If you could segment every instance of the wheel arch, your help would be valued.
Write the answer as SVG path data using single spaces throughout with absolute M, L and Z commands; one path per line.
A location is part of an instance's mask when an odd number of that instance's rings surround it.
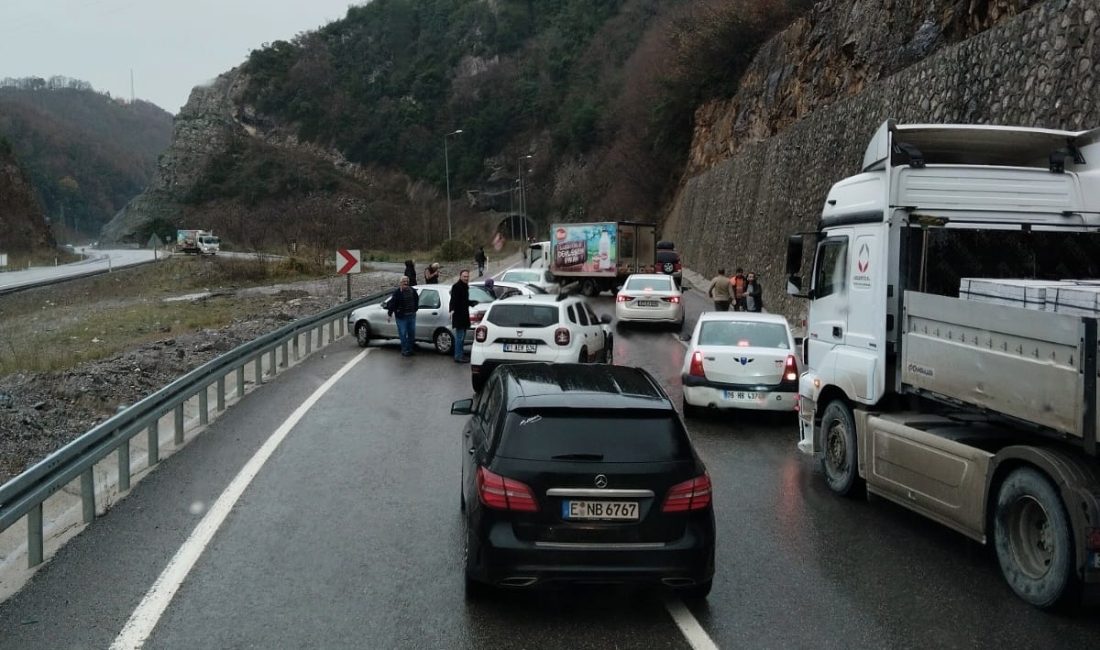
M 1001 486 L 1012 471 L 1024 467 L 1029 467 L 1039 472 L 1051 482 L 1060 496 L 1071 523 L 1075 562 L 1077 577 L 1084 581 L 1088 567 L 1089 549 L 1081 542 L 1087 538 L 1090 529 L 1100 528 L 1100 468 L 1086 460 L 1059 448 L 1022 445 L 1012 445 L 999 450 L 992 460 L 986 484 L 984 525 L 987 544 L 992 537 L 997 497 Z M 1092 580 L 1100 580 L 1100 570 L 1092 569 L 1097 576 Z

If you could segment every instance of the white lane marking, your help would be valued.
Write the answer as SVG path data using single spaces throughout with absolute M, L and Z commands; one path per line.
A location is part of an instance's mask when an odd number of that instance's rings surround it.
M 326 392 L 372 350 L 367 348 L 348 362 L 300 405 L 276 430 L 246 464 L 218 498 L 204 518 L 199 523 L 146 594 L 110 647 L 114 650 L 141 648 L 178 590 L 211 540 L 245 490 L 287 435 Z
M 673 596 L 669 596 L 664 600 L 667 610 L 691 647 L 695 650 L 718 650 L 718 646 L 712 640 L 680 598 Z
M 685 348 L 688 348 L 689 346 L 688 342 L 682 340 L 678 335 L 674 333 L 670 333 L 671 338 L 672 337 Z

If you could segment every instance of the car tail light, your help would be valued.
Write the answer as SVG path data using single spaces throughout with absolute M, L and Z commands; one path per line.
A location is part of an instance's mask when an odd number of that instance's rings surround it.
M 704 372 L 702 355 L 701 351 L 698 350 L 693 353 L 690 365 L 689 374 L 693 376 L 701 377 L 705 377 L 705 372 Z
M 798 370 L 796 360 L 794 355 L 788 355 L 786 359 L 784 371 L 784 379 L 787 381 L 797 381 L 798 377 Z
M 482 325 L 476 328 L 475 333 L 475 341 L 480 342 L 485 342 L 487 339 L 487 327 Z
M 680 261 L 676 261 L 674 264 L 674 270 L 677 271 L 682 271 L 682 266 Z
M 705 509 L 711 505 L 711 481 L 708 473 L 702 475 L 675 485 L 670 489 L 662 507 L 662 512 L 668 513 L 673 512 L 684 512 Z
M 571 337 L 569 329 L 564 327 L 560 327 L 556 329 L 554 336 L 555 343 L 560 346 L 566 346 L 570 344 Z
M 635 299 L 631 296 L 620 294 L 616 295 L 616 301 L 621 303 L 622 302 L 627 302 Z
M 668 297 L 665 297 L 661 299 L 663 300 L 670 303 L 676 304 L 680 303 L 680 299 L 681 300 L 679 296 L 672 296 Z
M 483 312 L 477 311 L 479 312 L 471 312 L 470 317 L 471 325 L 475 325 L 481 322 L 484 316 Z
M 538 512 L 538 505 L 529 487 L 524 483 L 498 475 L 480 466 L 476 476 L 478 496 L 481 502 L 488 507 L 495 509 L 525 512 Z

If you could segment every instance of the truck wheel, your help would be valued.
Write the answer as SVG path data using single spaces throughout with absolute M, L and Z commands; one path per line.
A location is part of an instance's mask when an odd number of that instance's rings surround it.
M 356 339 L 358 346 L 364 348 L 368 346 L 370 341 L 370 328 L 368 323 L 364 321 L 361 321 L 356 324 L 355 329 Z
M 822 460 L 822 467 L 828 485 L 832 491 L 841 496 L 858 496 L 863 484 L 858 475 L 857 448 L 854 421 L 850 408 L 841 400 L 832 400 L 825 409 L 821 424 L 824 452 Z
M 1038 471 L 1029 467 L 1021 467 L 1011 472 L 999 488 L 994 516 L 994 543 L 1002 574 L 1018 597 L 1036 607 L 1049 609 L 1063 602 L 1077 588 L 1074 572 L 1074 549 L 1068 516 L 1059 494 L 1051 482 Z
M 437 352 L 444 355 L 453 353 L 455 341 L 452 333 L 445 328 L 440 328 L 435 333 L 433 337 L 433 344 Z
M 590 279 L 582 281 L 581 290 L 582 294 L 587 297 L 595 297 L 600 293 L 600 289 L 595 281 Z

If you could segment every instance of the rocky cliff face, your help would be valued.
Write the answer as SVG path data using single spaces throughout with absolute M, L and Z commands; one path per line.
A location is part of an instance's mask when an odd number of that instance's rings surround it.
M 1004 7 L 1002 17 L 989 28 L 954 45 L 944 44 L 925 58 L 891 74 L 891 64 L 857 67 L 835 63 L 813 66 L 808 63 L 850 60 L 844 51 L 863 43 L 871 19 L 840 20 L 838 16 L 878 16 L 885 3 L 875 0 L 820 3 L 811 17 L 777 37 L 757 58 L 741 92 L 730 102 L 704 108 L 693 148 L 692 171 L 686 177 L 667 218 L 664 234 L 682 248 L 686 265 L 709 274 L 719 266 L 740 266 L 762 273 L 767 309 L 798 318 L 806 305 L 785 295 L 782 264 L 788 234 L 814 229 L 827 190 L 835 181 L 857 172 L 865 146 L 879 123 L 892 118 L 904 123 L 990 123 L 1078 130 L 1100 126 L 1100 10 L 1094 0 L 1048 0 L 1012 16 L 1013 4 L 971 1 L 964 6 L 988 10 Z M 822 25 L 849 24 L 848 29 L 817 41 L 807 38 Z M 911 43 L 918 30 L 908 29 L 892 38 L 896 44 Z M 793 43 L 818 44 L 805 52 Z M 935 20 L 911 20 L 909 27 Z M 869 74 L 871 67 L 888 77 Z M 948 5 L 931 1 L 932 9 Z
M 808 115 L 845 98 L 858 96 L 865 89 L 940 51 L 1008 20 L 1042 0 L 824 0 L 760 50 L 742 79 L 737 94 L 729 100 L 711 102 L 698 108 L 695 115 L 695 130 L 687 175 L 693 175 L 736 153 L 746 145 L 762 141 L 781 132 Z M 975 114 L 968 122 L 981 118 Z
M 16 162 L 5 142 L 0 141 L 0 253 L 25 253 L 37 250 L 47 250 L 56 247 L 50 228 L 37 201 L 33 188 L 26 175 Z

